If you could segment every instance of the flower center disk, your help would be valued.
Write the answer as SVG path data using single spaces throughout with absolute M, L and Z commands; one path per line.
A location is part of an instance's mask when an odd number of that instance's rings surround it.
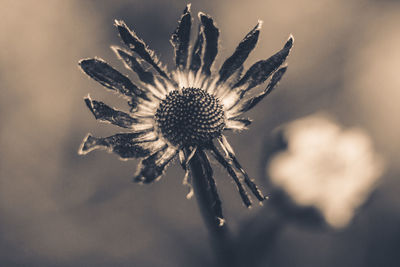
M 225 126 L 223 109 L 217 98 L 198 88 L 184 88 L 181 90 L 176 90 L 171 92 L 167 95 L 166 99 L 161 101 L 155 115 L 155 120 L 157 125 L 164 137 L 174 145 L 185 146 L 208 144 L 214 138 L 220 136 Z

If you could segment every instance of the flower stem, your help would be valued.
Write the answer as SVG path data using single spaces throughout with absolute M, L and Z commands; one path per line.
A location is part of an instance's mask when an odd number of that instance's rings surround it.
M 203 220 L 209 232 L 211 238 L 211 242 L 215 249 L 218 262 L 218 266 L 235 266 L 232 240 L 227 226 L 222 219 L 221 204 L 216 191 L 215 184 L 212 174 L 212 169 L 206 155 L 202 150 L 198 150 L 190 161 L 189 166 L 191 173 L 194 192 L 196 197 Z

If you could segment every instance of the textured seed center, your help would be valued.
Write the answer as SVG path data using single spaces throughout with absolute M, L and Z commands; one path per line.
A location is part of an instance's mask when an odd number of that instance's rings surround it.
M 165 138 L 173 144 L 186 146 L 189 145 L 199 145 L 207 143 L 216 137 L 220 136 L 225 125 L 224 120 L 224 112 L 222 106 L 215 97 L 200 89 L 196 88 L 185 88 L 180 91 L 176 90 L 168 94 L 165 100 L 161 101 L 155 115 L 155 119 L 158 127 Z

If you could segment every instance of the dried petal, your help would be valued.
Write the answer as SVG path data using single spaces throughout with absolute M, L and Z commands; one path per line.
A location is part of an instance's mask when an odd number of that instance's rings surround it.
M 111 48 L 124 63 L 126 67 L 138 74 L 137 75 L 142 82 L 147 84 L 154 85 L 154 77 L 153 73 L 148 71 L 144 70 L 140 63 L 137 60 L 132 54 L 119 47 L 115 46 L 112 46 Z
M 125 23 L 121 20 L 115 20 L 115 24 L 118 29 L 121 38 L 126 45 L 134 52 L 135 52 L 143 59 L 148 63 L 164 78 L 169 79 L 169 78 L 156 55 L 145 43 L 144 41 L 137 36 L 135 32 L 129 29 Z
M 234 87 L 239 87 L 243 88 L 242 91 L 242 95 L 243 95 L 252 88 L 262 83 L 276 70 L 281 66 L 286 59 L 288 55 L 293 44 L 293 38 L 291 35 L 288 40 L 282 49 L 274 55 L 266 60 L 262 60 L 252 65 L 243 77 Z
M 188 167 L 189 163 L 193 157 L 197 150 L 197 147 L 194 147 L 191 152 L 189 149 L 185 152 L 184 150 L 179 150 L 179 159 L 182 167 L 185 172 L 184 178 L 183 181 L 183 185 L 187 186 L 189 190 L 188 194 L 187 194 L 186 198 L 189 199 L 193 196 L 194 193 L 192 184 L 191 177 L 189 174 L 189 170 L 190 171 Z
M 148 99 L 145 92 L 132 83 L 128 78 L 116 70 L 104 61 L 104 60 L 96 58 L 91 59 L 84 59 L 79 62 L 79 64 L 83 71 L 92 78 L 107 88 L 114 90 L 128 97 L 132 98 L 132 103 L 134 107 L 138 101 L 138 96 L 144 99 Z
M 203 51 L 203 46 L 204 40 L 203 31 L 201 27 L 199 26 L 198 34 L 197 39 L 193 48 L 191 59 L 190 70 L 192 70 L 195 74 L 198 71 L 201 65 L 201 58 Z
M 190 38 L 191 23 L 192 21 L 190 11 L 190 4 L 188 4 L 184 11 L 178 26 L 172 36 L 170 41 L 174 48 L 175 52 L 175 59 L 177 68 L 181 69 L 181 70 L 185 69 L 187 64 L 188 50 Z
M 222 211 L 221 201 L 218 194 L 216 184 L 213 175 L 212 169 L 210 165 L 208 165 L 207 171 L 209 174 L 207 175 L 210 191 L 210 195 L 213 201 L 212 203 L 212 207 L 215 215 L 215 219 L 219 226 L 223 226 L 225 222 Z
M 228 162 L 221 154 L 215 146 L 216 145 L 212 145 L 211 150 L 212 154 L 217 161 L 227 170 L 229 174 L 233 179 L 236 185 L 243 202 L 246 206 L 246 207 L 250 207 L 252 203 L 248 195 L 248 194 L 244 188 L 242 183 L 238 177 L 237 176 L 231 165 L 231 162 Z
M 208 76 L 212 73 L 210 70 L 214 60 L 218 52 L 218 42 L 219 32 L 218 28 L 214 24 L 213 19 L 209 16 L 205 14 L 200 12 L 199 17 L 203 27 L 204 36 L 205 40 L 205 48 L 203 58 L 202 73 Z
M 273 75 L 270 82 L 269 83 L 264 91 L 258 95 L 249 99 L 242 104 L 239 104 L 237 107 L 238 110 L 236 114 L 240 114 L 245 112 L 251 109 L 256 105 L 265 97 L 272 92 L 276 85 L 278 84 L 282 77 L 285 73 L 287 69 L 287 67 L 286 66 L 277 70 Z
M 232 56 L 229 57 L 223 64 L 219 72 L 220 77 L 218 83 L 222 83 L 226 81 L 238 68 L 242 67 L 244 62 L 247 58 L 250 52 L 253 50 L 257 43 L 262 23 L 260 20 L 257 25 L 249 32 L 239 44 Z
M 141 162 L 139 166 L 139 173 L 134 177 L 133 181 L 141 183 L 150 183 L 159 179 L 163 174 L 166 167 L 170 161 L 174 158 L 177 153 L 177 149 L 173 147 L 169 146 L 165 146 L 163 149 L 143 160 Z
M 213 171 L 211 167 L 207 156 L 202 149 L 198 149 L 189 164 L 190 164 L 193 180 L 193 184 L 195 191 L 197 191 L 196 198 L 197 196 L 199 202 L 207 203 L 207 205 L 201 205 L 200 207 L 207 217 L 212 217 L 221 228 L 224 224 L 224 221 L 221 204 L 213 175 Z
M 242 173 L 245 182 L 248 187 L 260 202 L 265 200 L 268 197 L 265 197 L 257 186 L 252 179 L 248 176 L 247 172 L 243 169 L 236 157 L 234 152 L 232 148 L 226 139 L 224 135 L 223 134 L 219 140 L 218 138 L 218 140 L 226 155 L 226 158 L 231 159 L 233 163 L 236 168 Z
M 110 152 L 114 152 L 124 159 L 142 157 L 148 156 L 155 148 L 154 142 L 151 141 L 157 141 L 157 135 L 153 132 L 140 132 L 138 133 L 124 133 L 118 134 L 104 138 L 94 137 L 90 134 L 87 135 L 82 144 L 78 153 L 82 155 L 82 154 L 86 154 L 96 149 L 106 149 Z
M 112 108 L 103 103 L 92 99 L 89 96 L 84 99 L 86 104 L 97 120 L 103 121 L 104 122 L 108 122 L 121 127 L 126 128 L 130 128 L 134 124 L 138 123 L 138 119 L 130 116 L 126 113 Z

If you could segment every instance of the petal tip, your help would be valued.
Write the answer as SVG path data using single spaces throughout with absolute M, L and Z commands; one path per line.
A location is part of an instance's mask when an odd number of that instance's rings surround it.
M 82 59 L 78 61 L 78 65 L 81 66 L 84 61 L 88 59 Z
M 92 101 L 90 94 L 87 94 L 84 98 L 83 96 L 83 101 L 84 99 L 85 103 L 87 103 L 87 101 L 93 102 Z
M 292 34 L 290 34 L 286 43 L 285 46 L 286 47 L 289 49 L 292 48 L 294 40 L 294 38 Z
M 187 193 L 186 198 L 188 200 L 192 198 L 194 194 L 193 191 L 189 191 L 191 192 Z
M 203 24 L 205 21 L 206 20 L 212 20 L 211 16 L 203 12 L 199 12 L 198 15 L 198 17 Z
M 110 47 L 112 51 L 118 55 L 118 51 L 122 50 L 121 49 L 119 46 L 115 45 L 111 45 Z
M 281 76 L 287 71 L 288 65 L 287 63 L 284 65 L 276 71 L 276 73 L 280 73 Z
M 225 224 L 225 219 L 219 217 L 217 218 L 218 222 L 218 226 L 220 227 L 223 227 Z
M 87 146 L 87 145 L 92 142 L 93 138 L 94 138 L 91 133 L 88 133 L 83 140 L 78 150 L 78 155 L 85 155 L 89 153 L 89 152 L 94 150 Z
M 117 27 L 126 27 L 126 25 L 124 21 L 122 20 L 115 19 L 114 21 L 114 25 Z
M 85 58 L 78 61 L 78 64 L 83 70 L 88 69 L 93 66 L 92 64 L 102 63 L 106 63 L 106 61 L 101 58 L 97 57 L 93 57 L 95 58 Z
M 78 65 L 83 71 L 84 69 L 89 63 L 90 62 L 94 60 L 94 58 L 85 58 L 78 61 Z
M 92 102 L 92 100 L 90 96 L 90 94 L 89 94 L 83 98 L 85 102 L 90 101 L 88 102 Z
M 95 112 L 92 99 L 89 97 L 85 97 L 84 100 L 86 105 L 92 113 L 94 115 L 95 119 L 98 119 L 96 112 Z
M 261 29 L 264 22 L 262 21 L 264 20 L 260 20 L 259 18 L 258 23 L 256 27 L 256 30 L 260 30 Z
M 190 13 L 191 9 L 191 3 L 188 3 L 186 6 L 186 7 L 183 13 L 185 14 Z
M 111 45 L 110 47 L 113 52 L 114 52 L 118 59 L 123 60 L 123 55 L 122 57 L 121 53 L 126 53 L 127 55 L 127 51 L 122 48 L 119 46 L 115 45 Z

